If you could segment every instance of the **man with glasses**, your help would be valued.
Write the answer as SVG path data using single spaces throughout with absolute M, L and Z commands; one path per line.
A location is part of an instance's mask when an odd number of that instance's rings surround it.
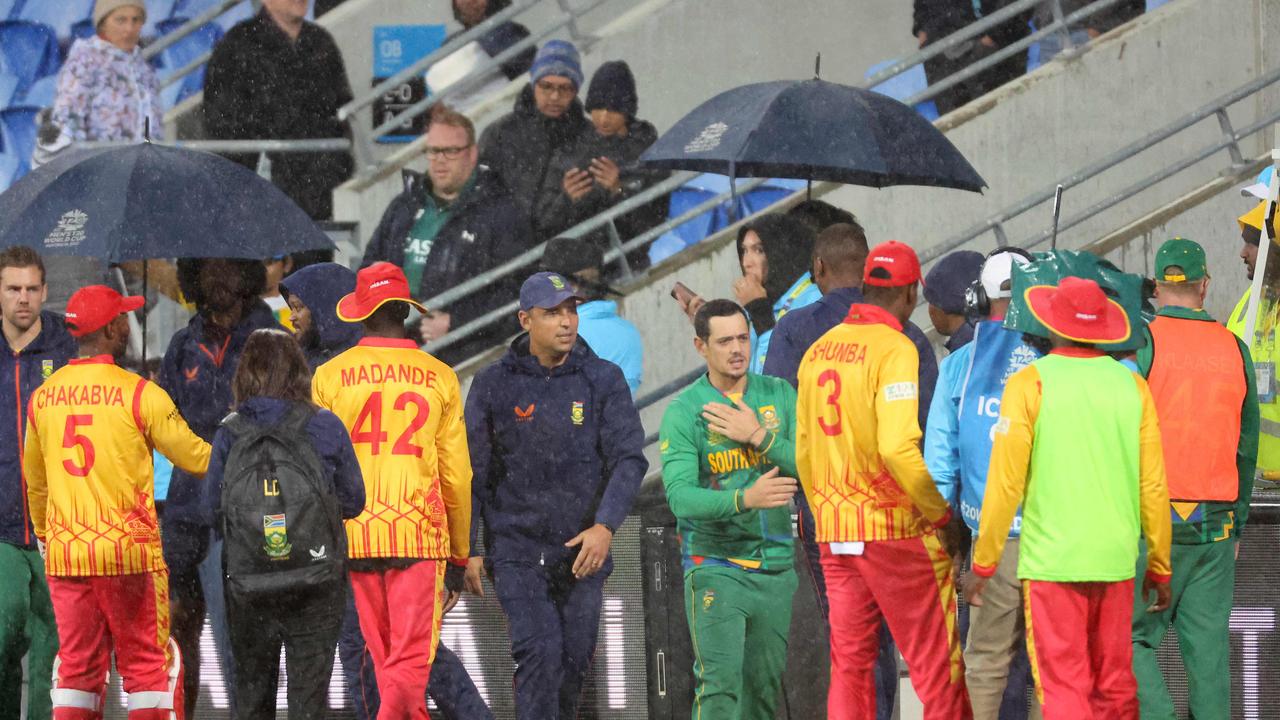
M 496 171 L 510 187 L 515 198 L 530 216 L 537 238 L 544 241 L 554 235 L 560 219 L 555 212 L 535 213 L 535 207 L 553 211 L 556 197 L 562 192 L 563 170 L 552 172 L 548 168 L 565 168 L 567 161 L 563 158 L 575 155 L 579 142 L 594 133 L 578 97 L 583 78 L 578 51 L 570 42 L 551 39 L 541 47 L 530 70 L 531 83 L 518 97 L 513 112 L 499 119 L 486 129 L 480 143 L 482 163 Z
M 489 168 L 479 165 L 474 126 L 468 118 L 440 104 L 432 111 L 426 136 L 428 163 L 427 175 L 403 170 L 404 190 L 389 205 L 365 249 L 363 267 L 383 260 L 403 268 L 416 300 L 425 301 L 517 255 L 530 246 L 529 221 L 500 177 Z M 421 323 L 421 341 L 431 342 L 496 308 L 502 300 L 515 294 L 517 285 L 506 286 L 500 277 L 488 292 L 473 294 L 442 307 L 432 307 Z M 435 355 L 452 366 L 494 343 L 511 328 L 495 325 L 441 349 Z

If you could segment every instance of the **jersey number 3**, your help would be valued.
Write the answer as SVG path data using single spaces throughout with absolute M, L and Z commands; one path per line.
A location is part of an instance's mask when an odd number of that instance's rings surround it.
M 82 457 L 82 462 L 78 464 L 72 459 L 64 459 L 62 464 L 65 471 L 73 477 L 87 477 L 94 464 L 96 455 L 94 447 L 90 439 L 78 432 L 78 427 L 92 425 L 94 416 L 87 414 L 67 415 L 62 446 L 65 449 L 79 448 L 81 452 L 72 454 Z
M 827 385 L 831 385 L 827 395 L 825 404 L 834 414 L 834 420 L 828 423 L 826 416 L 828 410 L 824 409 L 823 414 L 818 417 L 818 424 L 826 436 L 839 436 L 842 431 L 842 415 L 841 408 L 838 403 L 842 388 L 840 375 L 836 369 L 827 369 L 818 376 L 817 385 L 825 390 Z
M 428 421 L 430 414 L 430 407 L 428 401 L 418 393 L 404 392 L 397 397 L 393 406 L 396 411 L 403 411 L 412 407 L 414 415 L 397 439 L 391 449 L 391 455 L 410 455 L 422 458 L 423 448 L 411 442 L 412 438 Z M 370 454 L 376 456 L 381 453 L 382 444 L 388 440 L 388 434 L 382 427 L 383 416 L 382 392 L 376 391 L 371 394 L 361 410 L 351 431 L 351 439 L 353 443 L 366 443 L 370 445 Z

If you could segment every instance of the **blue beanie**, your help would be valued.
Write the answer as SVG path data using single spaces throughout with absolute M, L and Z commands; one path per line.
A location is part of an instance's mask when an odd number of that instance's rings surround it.
M 928 273 L 925 279 L 924 293 L 926 302 L 939 308 L 949 314 L 962 315 L 965 310 L 965 290 L 978 278 L 985 258 L 981 253 L 973 251 L 956 251 L 942 258 Z
M 536 83 L 544 77 L 549 76 L 559 76 L 568 78 L 576 89 L 581 88 L 583 80 L 579 52 L 573 44 L 567 41 L 559 40 L 549 40 L 539 50 L 530 69 L 531 82 Z

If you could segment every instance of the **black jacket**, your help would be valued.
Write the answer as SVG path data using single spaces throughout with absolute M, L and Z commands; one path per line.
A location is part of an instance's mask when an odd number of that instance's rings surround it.
M 417 293 L 417 299 L 427 300 L 525 251 L 531 244 L 531 234 L 527 217 L 497 174 L 482 165 L 477 167 L 475 182 L 454 201 L 449 219 L 435 237 Z M 403 267 L 406 241 L 431 190 L 429 177 L 405 170 L 402 175 L 405 188 L 388 206 L 365 249 L 362 267 L 382 260 Z M 495 282 L 486 290 L 471 295 L 439 309 L 451 313 L 451 327 L 455 329 L 516 298 L 523 275 L 517 271 Z M 463 342 L 444 349 L 438 356 L 447 363 L 456 364 L 478 351 L 491 347 L 514 331 L 513 320 L 496 324 Z
M 544 232 L 552 236 L 583 222 L 664 179 L 668 173 L 644 169 L 638 165 L 639 156 L 657 140 L 658 134 L 653 125 L 646 121 L 631 119 L 625 137 L 605 137 L 592 130 L 582 135 L 571 152 L 555 153 L 548 175 L 561 179 L 570 168 L 588 169 L 593 159 L 605 156 L 620 167 L 621 193 L 612 195 L 596 184 L 585 197 L 574 202 L 564 193 L 562 184 L 557 186 L 557 193 L 542 196 L 543 205 L 537 209 L 536 216 L 545 219 Z M 623 241 L 629 240 L 663 221 L 667 213 L 667 201 L 662 197 L 618 219 L 617 226 Z M 599 242 L 604 242 L 601 232 Z
M 914 0 L 912 33 L 917 36 L 920 31 L 928 33 L 928 43 L 934 43 L 976 21 L 972 0 Z M 1031 29 L 1026 25 L 1031 12 L 1021 13 L 986 33 L 1001 47 L 1008 45 L 1029 34 Z M 986 17 L 1011 4 L 1015 0 L 980 0 L 982 15 Z
M 263 11 L 253 18 L 233 26 L 215 48 L 206 70 L 203 111 L 207 135 L 214 139 L 309 139 L 345 137 L 344 127 L 336 118 L 337 109 L 353 99 L 339 48 L 327 31 L 308 21 L 294 42 Z M 326 219 L 332 215 L 331 191 L 351 174 L 351 160 L 346 153 L 271 154 L 273 182 L 314 218 Z M 257 155 L 234 157 L 248 167 L 256 167 Z
M 538 240 L 550 239 L 550 229 L 556 225 L 555 219 L 536 215 L 537 209 L 548 207 L 555 196 L 562 192 L 563 171 L 556 175 L 554 168 L 571 161 L 582 137 L 595 131 L 585 115 L 580 100 L 575 99 L 565 114 L 555 120 L 544 116 L 535 105 L 532 85 L 527 85 L 517 99 L 513 112 L 499 119 L 486 129 L 480 140 L 480 162 L 496 171 L 531 218 L 535 235 Z
M 629 512 L 648 465 L 643 452 L 644 431 L 620 368 L 598 357 L 580 338 L 563 365 L 553 369 L 544 368 L 529 352 L 529 338 L 523 334 L 512 343 L 507 355 L 477 374 L 468 393 L 464 414 L 473 469 L 472 496 L 472 553 L 478 521 L 483 519 L 487 557 L 553 564 L 572 558 L 578 550 L 564 547 L 564 543 L 598 522 L 616 531 Z

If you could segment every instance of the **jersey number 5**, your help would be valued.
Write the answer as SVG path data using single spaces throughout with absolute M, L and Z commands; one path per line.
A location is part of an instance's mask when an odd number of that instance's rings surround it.
M 394 402 L 394 410 L 401 411 L 413 407 L 414 415 L 397 439 L 391 449 L 391 455 L 410 455 L 422 458 L 423 448 L 411 442 L 413 436 L 429 421 L 430 407 L 428 401 L 418 393 L 406 392 L 399 395 Z M 370 445 L 370 454 L 375 456 L 380 455 L 382 444 L 388 440 L 388 433 L 382 429 L 382 392 L 376 391 L 371 394 L 361 410 L 351 431 L 351 439 L 353 443 L 366 443 Z
M 78 427 L 82 425 L 87 426 L 92 425 L 94 416 L 85 414 L 67 416 L 64 431 L 63 443 L 62 448 L 67 449 L 80 448 L 81 453 L 72 453 L 82 458 L 82 463 L 78 464 L 71 459 L 64 459 L 62 464 L 65 471 L 73 477 L 87 477 L 95 462 L 95 449 L 89 438 L 77 432 Z
M 818 419 L 819 426 L 826 436 L 839 436 L 842 432 L 842 415 L 841 408 L 838 402 L 841 391 L 841 379 L 837 369 L 827 369 L 819 375 L 817 383 L 821 388 L 826 389 L 827 385 L 831 385 L 826 398 L 826 406 L 834 412 L 834 420 L 830 423 L 825 419 L 826 409 Z

